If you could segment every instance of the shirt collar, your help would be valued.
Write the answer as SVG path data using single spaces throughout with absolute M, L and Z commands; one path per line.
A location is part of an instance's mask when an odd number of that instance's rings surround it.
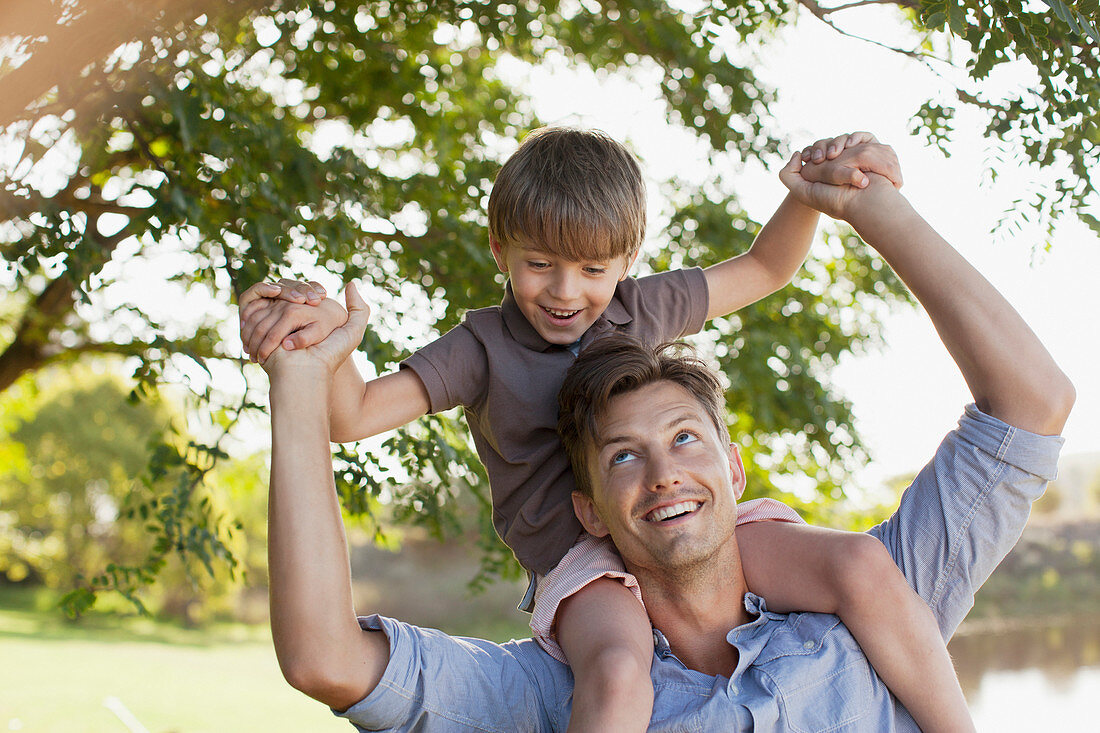
M 501 303 L 502 317 L 512 337 L 524 347 L 538 351 L 544 351 L 554 348 L 564 348 L 547 342 L 530 323 L 520 309 L 514 295 L 510 281 L 506 285 L 505 294 Z M 582 337 L 582 348 L 590 342 L 589 336 L 595 336 L 608 329 L 610 325 L 619 326 L 631 323 L 632 317 L 619 298 L 619 288 L 617 287 L 615 295 L 603 313 Z

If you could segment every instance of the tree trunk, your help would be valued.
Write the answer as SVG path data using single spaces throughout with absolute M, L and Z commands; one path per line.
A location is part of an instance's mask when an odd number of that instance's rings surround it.
M 60 349 L 51 347 L 49 339 L 51 333 L 62 321 L 65 315 L 73 310 L 74 298 L 74 289 L 68 278 L 64 275 L 51 282 L 26 310 L 12 342 L 0 356 L 0 392 L 5 391 L 24 373 L 38 369 L 45 365 Z

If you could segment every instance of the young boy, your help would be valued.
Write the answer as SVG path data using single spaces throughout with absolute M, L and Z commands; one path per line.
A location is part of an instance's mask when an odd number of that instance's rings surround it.
M 578 353 L 604 334 L 620 330 L 655 344 L 699 331 L 708 319 L 726 315 L 783 287 L 799 268 L 810 246 L 819 214 L 788 196 L 746 253 L 709 268 L 671 271 L 639 279 L 627 277 L 645 232 L 645 193 L 640 171 L 629 151 L 599 132 L 545 128 L 530 135 L 499 172 L 489 202 L 490 247 L 500 270 L 510 277 L 502 305 L 469 312 L 462 324 L 405 360 L 398 371 L 364 383 L 350 359 L 338 370 L 331 408 L 332 441 L 358 440 L 400 426 L 426 413 L 463 405 L 475 444 L 490 476 L 496 528 L 533 579 L 522 607 L 532 611 L 533 634 L 548 653 L 571 666 L 576 680 L 570 730 L 645 730 L 649 721 L 654 693 L 649 678 L 653 637 L 636 583 L 616 556 L 593 554 L 572 509 L 573 477 L 556 433 L 556 396 L 565 372 Z M 793 511 L 772 499 L 741 503 L 738 520 L 749 586 L 776 611 L 837 612 L 883 678 L 924 729 L 965 730 L 972 726 L 946 650 L 927 606 L 911 591 L 880 543 L 861 534 L 820 531 L 805 526 Z M 241 337 L 251 358 L 262 361 L 276 348 L 294 349 L 317 343 L 346 319 L 343 309 L 317 288 L 259 283 L 241 296 Z M 867 185 L 861 168 L 900 181 L 895 161 L 863 133 L 818 143 L 803 156 L 822 165 L 807 167 L 805 177 L 829 183 Z

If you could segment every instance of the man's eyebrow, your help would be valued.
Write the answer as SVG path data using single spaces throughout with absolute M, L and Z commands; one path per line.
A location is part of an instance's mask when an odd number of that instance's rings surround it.
M 669 419 L 665 424 L 656 426 L 653 430 L 667 430 L 675 427 L 683 423 L 697 421 L 700 417 L 689 411 L 685 411 Z M 599 440 L 596 443 L 597 452 L 601 452 L 616 444 L 624 443 L 628 443 L 633 440 L 632 436 L 622 435 Z

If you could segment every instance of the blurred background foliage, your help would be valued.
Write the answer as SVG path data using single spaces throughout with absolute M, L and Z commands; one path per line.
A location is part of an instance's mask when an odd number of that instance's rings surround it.
M 537 64 L 552 56 L 609 75 L 656 69 L 669 124 L 694 134 L 715 161 L 709 183 L 687 192 L 674 181 L 658 181 L 664 226 L 650 234 L 640 271 L 716 262 L 746 249 L 760 226 L 740 208 L 734 185 L 721 171 L 754 159 L 777 167 L 789 147 L 768 111 L 778 93 L 755 78 L 752 50 L 807 14 L 847 34 L 843 19 L 870 2 L 823 7 L 812 0 L 713 2 L 350 2 L 291 0 L 54 0 L 5 3 L 0 52 L 0 248 L 11 293 L 0 302 L 0 393 L 3 399 L 3 571 L 9 582 L 44 582 L 68 589 L 66 609 L 79 614 L 105 590 L 197 618 L 197 596 L 213 598 L 243 575 L 262 583 L 263 457 L 228 458 L 241 422 L 263 407 L 264 378 L 257 368 L 241 364 L 230 305 L 245 287 L 265 277 L 310 277 L 321 267 L 343 279 L 364 278 L 376 314 L 362 348 L 378 373 L 459 320 L 466 309 L 498 302 L 502 285 L 485 242 L 485 204 L 496 169 L 525 133 L 540 124 L 525 93 L 502 80 L 500 62 Z M 842 355 L 874 343 L 882 309 L 909 298 L 885 265 L 850 232 L 833 229 L 789 289 L 717 323 L 698 342 L 730 378 L 731 427 L 747 449 L 755 494 L 780 496 L 816 521 L 855 521 L 843 503 L 845 478 L 865 457 L 848 403 L 831 389 L 828 372 Z M 912 44 L 893 49 L 922 63 L 961 72 L 913 116 L 913 128 L 949 152 L 952 116 L 961 104 L 982 109 L 1001 152 L 992 167 L 1062 163 L 1069 175 L 1036 179 L 1035 197 L 1015 203 L 1003 223 L 1077 216 L 1100 230 L 1084 208 L 1094 199 L 1097 143 L 1096 2 L 1049 0 L 1050 11 L 1012 1 L 951 3 L 888 1 Z M 477 584 L 518 569 L 491 531 L 484 475 L 457 416 L 436 416 L 395 432 L 367 462 L 361 445 L 341 448 L 335 472 L 345 509 L 381 541 L 388 526 L 418 524 L 439 538 L 468 532 L 482 552 Z M 1001 64 L 1029 62 L 1041 83 L 1000 93 L 986 81 Z M 128 373 L 126 384 L 82 367 L 108 355 Z M 817 491 L 791 493 L 790 476 L 806 476 Z M 136 298 L 134 286 L 152 284 L 155 297 Z

